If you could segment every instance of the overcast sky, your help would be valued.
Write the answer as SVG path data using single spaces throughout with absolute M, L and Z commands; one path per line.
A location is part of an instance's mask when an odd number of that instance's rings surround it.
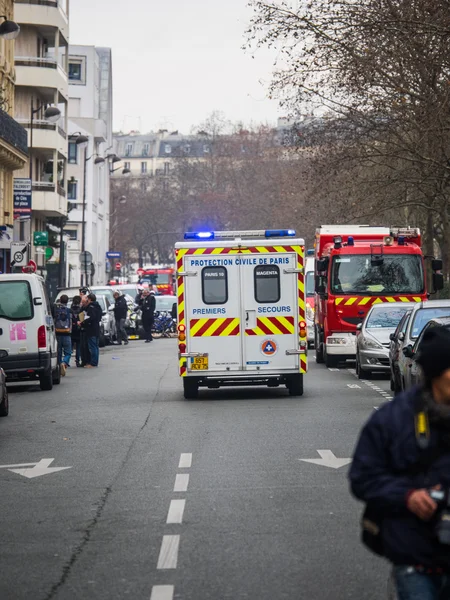
M 70 13 L 70 43 L 111 47 L 113 56 L 114 114 L 114 130 L 138 129 L 142 132 L 163 128 L 189 133 L 192 127 L 200 123 L 214 110 L 223 111 L 231 121 L 275 123 L 277 116 L 281 116 L 276 101 L 267 99 L 267 89 L 275 56 L 267 51 L 259 51 L 254 59 L 240 48 L 245 40 L 244 33 L 251 15 L 246 0 L 129 0 L 118 2 L 111 0 L 71 0 Z

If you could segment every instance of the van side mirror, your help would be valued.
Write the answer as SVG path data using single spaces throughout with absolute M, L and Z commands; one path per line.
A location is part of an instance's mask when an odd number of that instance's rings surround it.
M 321 276 L 316 276 L 315 281 L 315 291 L 317 294 L 322 295 L 322 296 L 326 294 L 326 278 L 325 278 Z
M 408 358 L 412 358 L 414 357 L 414 353 L 412 345 L 407 345 L 402 351 L 405 357 Z
M 435 271 L 441 271 L 443 268 L 443 261 L 440 259 L 433 259 L 431 263 L 432 270 Z
M 395 339 L 395 334 L 393 333 L 392 332 L 389 336 L 390 341 L 394 341 Z
M 436 292 L 442 290 L 444 287 L 444 278 L 443 274 L 439 273 L 433 273 L 432 276 L 433 291 Z

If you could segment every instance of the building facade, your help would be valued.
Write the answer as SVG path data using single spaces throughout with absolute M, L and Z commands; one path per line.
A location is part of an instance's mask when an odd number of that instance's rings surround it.
M 31 220 L 14 233 L 19 240 L 31 241 L 31 254 L 43 276 L 47 271 L 47 260 L 42 247 L 33 245 L 33 232 L 47 232 L 51 223 L 50 232 L 59 230 L 67 213 L 67 181 L 66 166 L 67 160 L 68 88 L 69 0 L 14 0 L 14 19 L 20 25 L 21 31 L 15 45 L 16 84 L 15 91 L 15 117 L 28 131 L 29 163 L 15 176 L 32 179 L 32 211 Z M 60 116 L 55 119 L 48 119 L 47 110 L 50 106 L 58 108 Z M 53 258 L 54 263 L 60 259 L 57 248 Z
M 83 248 L 83 229 L 84 231 L 84 249 L 92 254 L 93 267 L 88 274 L 87 281 L 92 285 L 104 284 L 107 280 L 109 263 L 106 259 L 106 254 L 109 249 L 110 217 L 110 171 L 112 164 L 110 158 L 113 152 L 112 115 L 113 108 L 112 95 L 112 58 L 110 49 L 90 46 L 70 46 L 69 57 L 69 126 L 68 191 L 69 213 L 65 230 L 68 236 L 69 285 L 78 285 L 81 281 L 81 270 L 79 256 Z M 77 145 L 76 140 L 79 135 L 87 136 L 89 145 L 83 149 Z
M 13 179 L 15 174 L 26 165 L 28 148 L 27 143 L 27 134 L 24 128 L 14 120 L 14 89 L 15 83 L 14 50 L 15 41 L 0 38 L 0 272 L 10 272 L 10 245 L 13 238 Z M 0 0 L 0 14 L 10 20 L 13 20 L 14 5 L 12 0 Z

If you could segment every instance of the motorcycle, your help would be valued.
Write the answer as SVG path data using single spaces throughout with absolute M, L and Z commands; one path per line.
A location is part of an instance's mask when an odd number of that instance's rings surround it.
M 155 318 L 154 323 L 152 329 L 152 336 L 156 338 L 166 337 L 168 338 L 177 336 L 177 325 L 176 321 L 172 316 L 170 312 L 165 311 L 155 312 Z

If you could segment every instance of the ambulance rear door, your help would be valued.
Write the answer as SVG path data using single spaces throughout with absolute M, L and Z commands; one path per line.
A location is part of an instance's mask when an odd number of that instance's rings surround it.
M 236 264 L 235 257 L 231 255 L 218 256 L 210 255 L 193 254 L 184 256 L 184 270 L 186 274 L 184 279 L 187 338 L 187 353 L 200 355 L 187 358 L 188 374 L 201 376 L 219 372 L 237 371 L 242 369 L 241 327 L 241 315 L 240 306 L 241 298 L 239 268 Z
M 299 293 L 298 289 L 299 253 L 292 251 L 280 251 L 263 253 L 260 247 L 259 252 L 248 261 L 249 255 L 244 256 L 241 266 L 241 276 L 243 295 L 243 318 L 245 325 L 245 335 L 243 339 L 243 355 L 244 367 L 247 371 L 260 370 L 294 371 L 299 373 Z

